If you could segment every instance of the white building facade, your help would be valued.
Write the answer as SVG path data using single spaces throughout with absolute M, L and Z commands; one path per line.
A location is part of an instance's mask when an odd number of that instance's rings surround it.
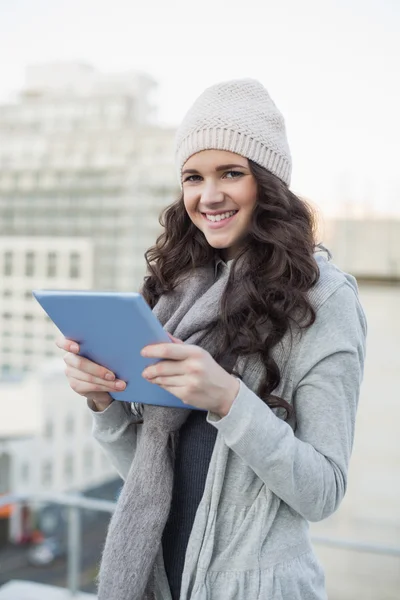
M 58 355 L 59 351 L 54 343 L 59 331 L 33 297 L 31 289 L 91 289 L 93 285 L 93 245 L 90 239 L 43 237 L 21 237 L 0 237 L 0 357 L 1 373 L 6 376 L 32 370 L 46 359 Z
M 29 377 L 31 388 L 25 389 L 25 393 L 33 402 L 37 402 L 38 411 L 41 415 L 41 423 L 32 436 L 18 439 L 14 436 L 7 441 L 12 458 L 11 479 L 11 488 L 14 493 L 66 492 L 79 490 L 99 484 L 108 476 L 115 475 L 115 471 L 106 458 L 98 444 L 92 439 L 92 416 L 87 407 L 86 399 L 75 393 L 69 386 L 64 373 L 64 364 L 62 360 L 53 360 L 45 364 Z
M 45 492 L 58 493 L 79 491 L 98 485 L 111 478 L 118 477 L 116 472 L 92 436 L 92 416 L 87 407 L 86 399 L 77 394 L 70 388 L 64 373 L 65 364 L 60 357 L 45 362 L 31 374 L 19 382 L 0 382 L 0 409 L 2 417 L 0 424 L 0 463 L 8 467 L 2 471 L 0 493 L 9 493 L 35 495 Z M 10 528 L 11 539 L 19 540 L 21 525 L 18 514 L 14 514 L 11 519 Z
M 0 107 L 0 241 L 1 276 L 0 281 L 0 332 L 6 333 L 0 351 L 0 375 L 28 370 L 35 365 L 35 345 L 39 345 L 49 357 L 54 351 L 49 326 L 25 333 L 35 335 L 30 351 L 28 342 L 19 343 L 18 336 L 26 336 L 22 329 L 13 342 L 9 333 L 12 322 L 16 324 L 21 320 L 19 313 L 29 315 L 28 305 L 32 306 L 30 290 L 39 287 L 138 291 L 145 273 L 144 252 L 155 240 L 160 231 L 158 216 L 162 209 L 178 197 L 179 189 L 173 161 L 174 131 L 151 123 L 152 107 L 150 97 L 156 85 L 150 77 L 137 73 L 103 74 L 88 66 L 73 63 L 32 67 L 27 70 L 25 88 L 16 100 Z M 58 260 L 60 269 L 55 276 L 46 276 L 54 260 Z M 81 269 L 82 277 L 73 276 L 77 269 Z M 40 320 L 36 312 L 35 325 Z M 15 358 L 22 349 L 19 361 Z
M 0 106 L 0 479 L 0 494 L 74 491 L 97 485 L 117 475 L 91 436 L 91 416 L 84 399 L 70 389 L 64 373 L 63 352 L 54 345 L 58 330 L 32 296 L 32 289 L 85 289 L 138 291 L 146 271 L 144 253 L 160 233 L 158 217 L 162 209 L 179 197 L 179 187 L 174 165 L 174 129 L 161 127 L 153 123 L 151 97 L 156 85 L 150 77 L 138 73 L 103 74 L 86 65 L 60 64 L 34 67 L 27 69 L 25 88 L 15 99 Z M 18 538 L 13 521 L 13 536 Z

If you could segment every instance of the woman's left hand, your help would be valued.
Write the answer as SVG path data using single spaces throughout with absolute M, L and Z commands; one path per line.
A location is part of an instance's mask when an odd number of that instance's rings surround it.
M 195 345 L 188 345 L 170 336 L 176 343 L 169 343 L 149 345 L 142 349 L 141 354 L 147 357 L 158 358 L 163 360 L 146 368 L 142 374 L 149 382 L 154 383 L 165 389 L 179 398 L 185 403 L 217 414 L 222 417 L 227 415 L 239 390 L 239 382 L 236 378 L 225 371 L 211 356 L 208 352 Z

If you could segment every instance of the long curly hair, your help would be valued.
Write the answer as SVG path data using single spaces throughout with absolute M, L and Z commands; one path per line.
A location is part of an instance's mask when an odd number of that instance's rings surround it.
M 315 321 L 315 312 L 306 294 L 319 278 L 319 270 L 313 255 L 316 247 L 315 232 L 316 226 L 314 212 L 308 204 L 291 192 L 286 184 L 262 167 L 249 160 L 249 167 L 257 183 L 257 199 L 247 237 L 240 251 L 233 261 L 226 287 L 221 300 L 218 322 L 211 323 L 206 334 L 214 338 L 211 354 L 220 365 L 233 364 L 232 357 L 258 355 L 265 366 L 265 379 L 260 384 L 258 395 L 272 408 L 285 408 L 287 419 L 293 415 L 293 408 L 288 402 L 272 394 L 280 383 L 281 374 L 278 366 L 272 355 L 272 351 L 292 326 L 307 328 Z M 185 209 L 182 195 L 178 200 L 164 210 L 159 220 L 164 229 L 154 245 L 145 254 L 148 269 L 141 292 L 152 309 L 161 295 L 172 291 L 182 277 L 194 268 L 207 266 L 220 256 L 220 252 L 209 245 L 204 235 L 191 221 Z

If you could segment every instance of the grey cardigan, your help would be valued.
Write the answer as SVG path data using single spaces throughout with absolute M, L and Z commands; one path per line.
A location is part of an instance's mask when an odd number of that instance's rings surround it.
M 198 508 L 186 552 L 180 600 L 326 600 L 324 573 L 310 545 L 308 521 L 319 521 L 331 515 L 338 507 L 345 493 L 348 467 L 353 443 L 355 420 L 365 356 L 366 320 L 359 302 L 355 279 L 339 270 L 322 256 L 317 256 L 321 279 L 309 294 L 316 313 L 316 323 L 296 337 L 287 356 L 277 347 L 275 355 L 283 378 L 274 393 L 294 404 L 297 422 L 285 423 L 243 382 L 228 415 L 222 418 L 208 412 L 207 419 L 218 431 L 202 500 Z M 102 413 L 93 412 L 94 426 L 93 433 L 122 477 L 127 475 L 141 430 L 127 403 L 115 401 Z M 156 600 L 171 600 L 160 547 L 156 567 Z M 121 560 L 130 561 L 127 554 Z

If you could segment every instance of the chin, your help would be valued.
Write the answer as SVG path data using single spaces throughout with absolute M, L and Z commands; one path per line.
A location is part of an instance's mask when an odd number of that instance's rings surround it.
M 228 249 L 235 244 L 233 243 L 235 242 L 231 242 L 223 241 L 224 240 L 219 241 L 214 239 L 210 239 L 206 237 L 206 239 L 209 245 L 213 248 L 219 250 L 223 250 Z

